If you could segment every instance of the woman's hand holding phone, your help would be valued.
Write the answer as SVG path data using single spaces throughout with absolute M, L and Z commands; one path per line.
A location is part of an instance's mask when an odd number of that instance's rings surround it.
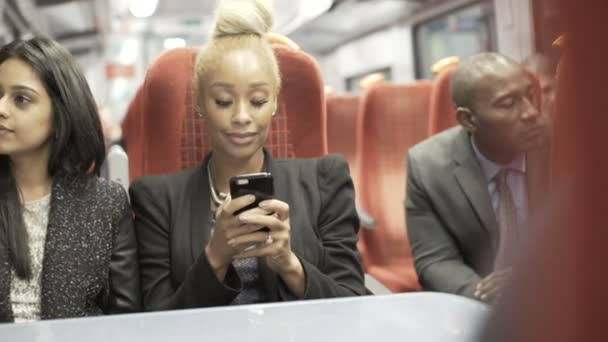
M 237 237 L 255 232 L 263 228 L 263 226 L 248 224 L 244 224 L 239 220 L 239 216 L 235 216 L 233 213 L 255 202 L 255 196 L 251 195 L 248 195 L 233 199 L 229 196 L 216 211 L 216 217 L 214 230 L 205 249 L 205 252 L 209 263 L 220 281 L 224 280 L 228 267 L 234 259 L 234 256 L 242 252 L 239 247 L 229 243 L 229 242 Z M 254 208 L 240 214 L 268 214 L 266 211 L 259 208 Z
M 291 230 L 289 218 L 289 204 L 276 199 L 271 199 L 274 193 L 272 175 L 268 173 L 260 173 L 233 177 L 230 182 L 232 196 L 239 196 L 232 199 L 230 195 L 217 210 L 215 230 L 205 250 L 210 264 L 219 280 L 223 281 L 229 265 L 236 259 L 263 257 L 270 270 L 280 275 L 293 294 L 299 297 L 303 297 L 305 288 L 305 276 L 302 264 L 291 249 Z
M 305 280 L 303 266 L 291 249 L 291 230 L 289 217 L 289 204 L 276 199 L 262 201 L 258 206 L 272 215 L 249 211 L 238 215 L 238 219 L 244 226 L 255 227 L 269 227 L 269 232 L 259 231 L 241 235 L 232 239 L 228 243 L 241 252 L 233 258 L 238 259 L 263 256 L 270 270 L 280 275 L 293 294 L 299 297 L 304 296 Z M 245 246 L 257 245 L 257 248 L 249 249 Z

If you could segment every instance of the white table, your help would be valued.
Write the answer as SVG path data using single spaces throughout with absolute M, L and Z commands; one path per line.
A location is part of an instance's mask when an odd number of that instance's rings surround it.
M 435 341 L 448 342 L 473 341 L 489 312 L 489 308 L 483 304 L 466 298 L 437 293 L 424 292 L 393 295 L 256 305 L 123 315 L 14 324 L 0 324 L 0 342 L 72 342 L 106 342 L 139 341 L 145 342 L 202 341 L 247 342 L 252 341 L 276 342 L 366 341 Z

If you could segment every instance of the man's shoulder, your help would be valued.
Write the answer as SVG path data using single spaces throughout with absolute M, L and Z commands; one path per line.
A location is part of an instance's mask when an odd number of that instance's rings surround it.
M 454 148 L 455 144 L 459 143 L 459 139 L 462 139 L 463 129 L 461 126 L 457 126 L 444 131 L 438 134 L 432 136 L 417 144 L 409 150 L 409 160 L 426 166 L 438 165 L 444 165 L 454 159 Z

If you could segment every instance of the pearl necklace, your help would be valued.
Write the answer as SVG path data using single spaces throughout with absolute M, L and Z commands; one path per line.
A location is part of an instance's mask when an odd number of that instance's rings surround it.
M 220 192 L 216 191 L 215 187 L 214 186 L 210 168 L 210 161 L 207 165 L 208 179 L 210 187 L 212 200 L 218 209 L 227 197 L 227 194 Z

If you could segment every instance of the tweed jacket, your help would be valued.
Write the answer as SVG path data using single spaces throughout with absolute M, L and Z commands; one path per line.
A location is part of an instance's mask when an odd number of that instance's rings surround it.
M 138 311 L 140 307 L 139 273 L 137 259 L 137 248 L 130 209 L 126 193 L 120 185 L 95 176 L 76 179 L 56 178 L 52 187 L 51 202 L 41 277 L 41 319 L 53 319 Z M 10 300 L 11 276 L 11 264 L 6 246 L 0 246 L 0 322 L 13 322 L 13 316 Z

